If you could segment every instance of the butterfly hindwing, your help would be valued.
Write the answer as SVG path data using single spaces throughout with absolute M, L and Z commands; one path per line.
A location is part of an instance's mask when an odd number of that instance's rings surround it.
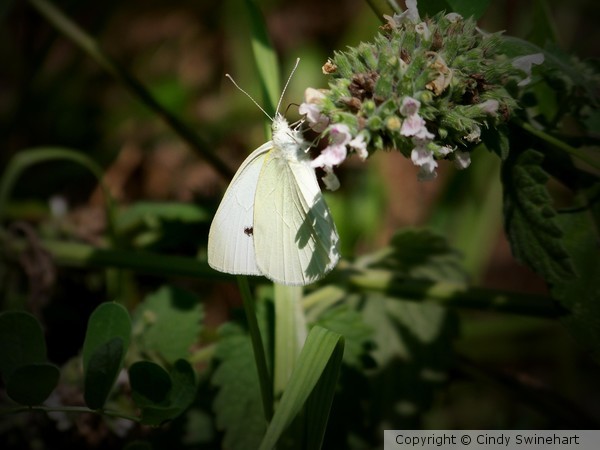
M 208 246 L 208 262 L 211 267 L 220 271 L 234 274 L 257 275 L 261 274 L 256 262 L 254 243 L 254 204 L 257 185 L 265 157 L 272 148 L 272 142 L 268 141 L 249 155 L 239 168 L 226 191 L 212 222 L 209 233 Z
M 257 265 L 262 273 L 275 282 L 290 285 L 305 285 L 316 281 L 321 278 L 335 266 L 339 258 L 338 243 L 338 235 L 330 213 L 321 193 L 314 170 L 310 165 L 308 159 L 296 161 L 284 157 L 277 148 L 266 156 L 257 185 L 254 210 L 254 235 Z

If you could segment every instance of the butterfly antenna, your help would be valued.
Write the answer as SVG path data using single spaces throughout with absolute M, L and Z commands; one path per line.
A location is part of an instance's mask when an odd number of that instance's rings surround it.
M 272 122 L 274 120 L 258 103 L 256 100 L 254 100 L 252 96 L 238 85 L 235 81 L 229 74 L 225 74 L 226 77 L 233 83 L 235 87 L 247 96 Z
M 277 103 L 276 114 L 277 114 L 281 105 L 285 92 L 290 82 L 292 77 L 298 66 L 301 58 L 297 58 L 294 66 L 285 84 L 279 100 L 278 105 Z

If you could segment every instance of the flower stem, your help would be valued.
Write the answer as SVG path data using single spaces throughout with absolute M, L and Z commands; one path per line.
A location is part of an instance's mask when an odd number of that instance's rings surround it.
M 237 279 L 243 301 L 244 308 L 249 330 L 260 384 L 263 407 L 266 420 L 270 422 L 273 416 L 273 403 L 272 378 L 269 371 L 264 348 L 257 319 L 255 303 L 249 287 L 248 281 L 246 276 L 238 276 Z
M 129 420 L 136 422 L 140 422 L 140 418 L 136 416 L 123 413 L 119 411 L 109 410 L 94 410 L 81 406 L 50 407 L 41 405 L 35 406 L 22 406 L 6 409 L 0 411 L 0 416 L 4 415 L 21 413 L 35 411 L 49 413 L 53 412 L 74 413 L 88 413 L 97 414 Z
M 549 297 L 543 295 L 514 293 L 475 287 L 470 287 L 462 283 L 448 282 L 438 282 L 410 279 L 406 278 L 398 279 L 391 272 L 379 270 L 365 270 L 348 276 L 348 281 L 352 287 L 364 290 L 379 291 L 396 298 L 415 301 L 425 301 L 437 303 L 443 306 L 510 313 L 540 317 L 556 318 L 562 313 Z
M 88 34 L 56 7 L 46 0 L 28 0 L 31 5 L 54 27 L 74 43 L 106 71 L 118 81 L 135 97 L 167 123 L 175 133 L 188 143 L 193 150 L 212 165 L 221 175 L 228 179 L 232 178 L 233 172 L 217 155 L 210 150 L 210 146 L 185 124 L 159 103 L 146 87 L 103 51 L 93 37 Z
M 545 141 L 551 145 L 583 161 L 596 170 L 600 170 L 600 162 L 596 161 L 579 149 L 571 146 L 563 141 L 543 131 L 536 128 L 529 123 L 516 119 L 513 121 L 524 130 L 533 135 Z

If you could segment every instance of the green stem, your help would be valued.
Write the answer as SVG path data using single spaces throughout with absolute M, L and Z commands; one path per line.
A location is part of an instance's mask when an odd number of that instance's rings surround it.
M 273 416 L 273 392 L 272 387 L 273 385 L 272 378 L 269 371 L 264 347 L 261 336 L 256 314 L 256 309 L 253 297 L 250 291 L 248 281 L 246 276 L 238 276 L 237 279 L 243 301 L 244 308 L 252 343 L 255 360 L 258 373 L 264 412 L 267 422 L 270 422 Z
M 545 141 L 551 145 L 585 162 L 592 167 L 600 171 L 600 162 L 596 161 L 579 149 L 571 146 L 565 142 L 543 131 L 536 128 L 529 123 L 516 119 L 513 121 L 524 130 L 533 135 Z
M 75 406 L 71 407 L 66 406 L 64 407 L 49 407 L 40 405 L 38 406 L 20 406 L 0 411 L 0 416 L 4 415 L 21 413 L 35 411 L 48 413 L 53 412 L 76 413 L 80 414 L 85 413 L 99 414 L 102 415 L 130 420 L 136 422 L 141 422 L 139 417 L 122 413 L 123 412 L 108 410 L 93 410 L 86 407 L 79 407 Z
M 74 43 L 105 70 L 116 79 L 137 98 L 151 110 L 163 119 L 171 128 L 177 134 L 190 145 L 192 149 L 211 164 L 222 175 L 228 179 L 232 178 L 233 172 L 219 157 L 210 150 L 210 146 L 205 142 L 185 124 L 160 104 L 144 85 L 137 80 L 115 61 L 110 58 L 100 47 L 95 39 L 88 34 L 52 4 L 45 0 L 28 0 L 31 5 L 60 32 Z
M 515 293 L 468 286 L 460 283 L 427 281 L 404 278 L 398 280 L 391 272 L 379 270 L 363 270 L 348 277 L 348 281 L 351 286 L 361 290 L 380 291 L 391 297 L 412 301 L 427 301 L 437 303 L 449 307 L 469 308 L 484 311 L 490 311 L 510 313 L 540 317 L 558 317 L 561 313 L 549 297 L 543 295 Z
M 366 0 L 366 2 L 375 15 L 380 19 L 383 24 L 387 22 L 383 17 L 384 14 L 392 14 L 395 12 L 399 12 L 397 7 L 394 3 L 388 2 L 381 0 Z
M 437 303 L 450 307 L 502 312 L 539 317 L 558 317 L 561 312 L 554 305 L 551 298 L 543 295 L 527 294 L 464 286 L 464 284 L 443 282 L 432 282 L 408 279 L 398 280 L 389 271 L 359 270 L 343 262 L 338 266 L 342 275 L 346 269 L 353 274 L 346 279 L 350 287 L 362 291 L 379 291 L 395 297 L 410 301 L 424 301 Z M 231 275 L 212 270 L 206 262 L 191 258 L 166 255 L 144 251 L 101 249 L 85 244 L 52 240 L 41 238 L 40 245 L 51 255 L 56 265 L 70 267 L 95 267 L 99 268 L 116 267 L 164 277 L 171 276 L 178 276 L 219 280 L 232 280 Z M 10 236 L 0 230 L 0 253 L 14 259 L 29 246 L 28 241 Z M 322 296 L 316 292 L 307 298 L 316 298 L 303 305 L 307 308 L 313 307 Z

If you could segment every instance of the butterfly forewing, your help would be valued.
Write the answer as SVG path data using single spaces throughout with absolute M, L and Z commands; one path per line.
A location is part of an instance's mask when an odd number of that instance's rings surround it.
M 234 274 L 257 275 L 261 274 L 256 262 L 254 243 L 254 205 L 257 186 L 258 181 L 266 154 L 272 149 L 272 142 L 267 142 L 250 154 L 239 168 L 226 191 L 212 222 L 209 233 L 208 246 L 208 262 L 211 267 L 220 271 Z

